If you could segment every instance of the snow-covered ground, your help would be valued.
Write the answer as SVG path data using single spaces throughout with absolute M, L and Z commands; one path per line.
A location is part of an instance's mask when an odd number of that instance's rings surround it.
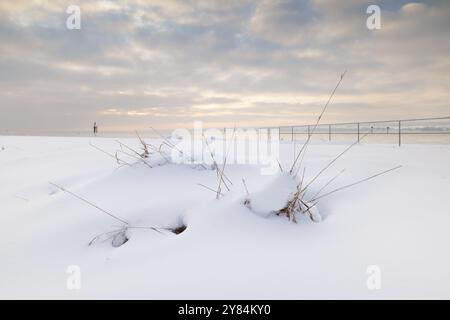
M 215 200 L 215 194 L 197 185 L 217 186 L 217 179 L 214 171 L 173 164 L 150 168 L 142 164 L 118 168 L 114 160 L 90 146 L 90 142 L 112 152 L 118 147 L 113 138 L 86 138 L 5 137 L 0 138 L 0 298 L 137 298 L 160 299 L 211 299 L 222 298 L 245 299 L 357 298 L 450 298 L 450 145 L 406 145 L 399 148 L 392 145 L 362 144 L 355 147 L 331 167 L 310 189 L 311 195 L 340 170 L 347 169 L 328 189 L 333 189 L 398 165 L 402 168 L 367 182 L 324 198 L 317 206 L 324 220 L 318 224 L 302 218 L 297 225 L 280 216 L 261 217 L 242 204 L 246 194 L 242 179 L 246 181 L 249 192 L 257 198 L 266 195 L 269 206 L 272 189 L 275 198 L 283 187 L 282 176 L 262 176 L 257 165 L 227 165 L 226 172 L 233 184 L 232 190 L 219 200 Z M 113 247 L 110 240 L 87 245 L 97 235 L 120 228 L 119 222 L 48 183 L 54 182 L 137 226 L 151 226 L 174 228 L 186 224 L 188 229 L 178 235 L 168 232 L 159 233 L 148 229 L 128 229 L 129 241 L 119 247 Z M 313 143 L 305 160 L 307 178 L 312 178 L 331 159 L 347 147 L 345 143 Z M 68 266 L 78 266 L 80 271 L 80 290 L 71 290 L 67 288 Z M 292 143 L 282 143 L 280 163 L 286 169 L 292 162 L 294 147 Z M 381 289 L 369 290 L 366 280 L 374 276 L 371 266 L 380 271 Z M 129 145 L 138 146 L 136 139 L 124 139 Z

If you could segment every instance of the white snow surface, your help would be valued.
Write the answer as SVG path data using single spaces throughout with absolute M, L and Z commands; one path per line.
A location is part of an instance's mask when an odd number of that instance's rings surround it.
M 217 201 L 213 192 L 201 187 L 199 183 L 217 189 L 217 180 L 215 171 L 171 164 L 149 168 L 142 164 L 119 168 L 113 159 L 91 147 L 89 142 L 113 153 L 118 147 L 114 139 L 100 138 L 0 137 L 0 298 L 51 299 L 273 299 L 354 298 L 363 299 L 426 298 L 450 299 L 450 145 L 405 145 L 400 148 L 392 145 L 363 144 L 356 146 L 325 172 L 310 188 L 311 196 L 344 167 L 346 172 L 328 187 L 328 191 L 398 165 L 403 168 L 324 198 L 317 205 L 323 222 L 315 223 L 303 218 L 296 224 L 280 216 L 263 214 L 280 207 L 292 187 L 284 175 L 262 176 L 257 165 L 227 165 L 225 173 L 234 182 L 231 191 Z M 119 247 L 113 247 L 110 240 L 87 245 L 95 236 L 123 227 L 118 221 L 53 186 L 49 182 L 56 183 L 136 226 L 174 228 L 186 223 L 187 229 L 178 235 L 168 232 L 159 233 L 148 229 L 128 229 L 126 233 L 129 240 Z M 305 159 L 306 178 L 310 179 L 334 157 L 348 146 L 344 143 L 312 143 Z M 281 143 L 280 162 L 285 171 L 293 161 L 294 144 Z M 79 290 L 69 290 L 67 268 L 79 265 L 81 286 Z M 369 277 L 368 267 L 379 266 L 381 289 L 369 290 L 366 284 Z M 245 179 L 254 207 L 254 212 L 242 204 L 247 195 L 241 179 Z M 129 145 L 138 148 L 137 139 L 122 139 Z

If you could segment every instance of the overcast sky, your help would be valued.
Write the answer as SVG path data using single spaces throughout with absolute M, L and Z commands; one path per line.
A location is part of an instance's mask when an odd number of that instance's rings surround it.
M 196 1 L 140 0 L 118 1 L 61 1 L 1 0 L 0 8 L 0 131 L 88 130 L 96 120 L 104 130 L 131 130 L 154 126 L 160 128 L 174 128 L 190 126 L 193 120 L 202 120 L 210 126 L 305 124 L 313 122 L 343 71 L 348 71 L 323 122 L 332 122 L 441 116 L 450 116 L 450 1 L 426 1 L 419 3 L 404 1 L 339 1 L 317 0 L 303 1 L 281 0 L 257 1 Z M 378 4 L 381 9 L 381 30 L 369 30 L 366 26 L 368 4 Z M 81 7 L 81 30 L 66 29 L 67 8 L 71 3 Z

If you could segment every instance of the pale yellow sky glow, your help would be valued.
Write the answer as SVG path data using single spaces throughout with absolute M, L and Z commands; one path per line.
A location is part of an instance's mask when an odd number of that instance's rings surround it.
M 330 1 L 326 0 L 198 1 L 153 0 L 85 1 L 33 1 L 17 0 L 0 2 L 0 132 L 28 132 L 89 130 L 93 122 L 97 121 L 103 130 L 130 130 L 154 127 L 165 129 L 191 126 L 193 121 L 200 120 L 207 126 L 272 126 L 310 123 L 314 121 L 342 72 L 348 71 L 324 119 L 325 122 L 340 122 L 425 117 L 450 116 L 450 1 L 362 1 L 358 0 Z M 66 27 L 67 7 L 75 3 L 81 8 L 81 30 L 70 30 Z M 366 9 L 371 3 L 381 7 L 381 30 L 368 30 Z

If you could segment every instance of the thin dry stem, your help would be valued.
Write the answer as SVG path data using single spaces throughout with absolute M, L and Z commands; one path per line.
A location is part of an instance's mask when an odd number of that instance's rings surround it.
M 91 146 L 101 152 L 109 156 L 117 161 L 119 165 L 124 165 L 131 166 L 131 164 L 124 161 L 118 158 L 117 155 L 113 155 L 102 149 L 96 146 L 91 143 L 90 142 L 90 146 Z
M 316 198 L 322 191 L 334 181 L 344 172 L 345 172 L 345 169 L 342 170 L 336 175 L 325 184 L 312 198 Z M 305 194 L 306 196 L 306 191 Z
M 215 190 L 209 187 L 199 183 L 196 185 L 202 186 L 200 187 L 206 188 L 206 189 L 211 191 L 215 193 L 217 193 L 217 190 Z M 224 196 L 223 195 L 222 192 L 220 195 Z
M 325 171 L 335 162 L 347 152 L 352 148 L 360 142 L 358 141 L 356 141 L 339 154 L 323 168 L 319 172 L 303 189 L 303 191 L 307 189 L 321 174 Z M 361 139 L 361 140 L 368 135 L 366 133 Z
M 321 199 L 329 195 L 334 194 L 334 193 L 345 189 L 356 185 L 372 179 L 379 176 L 403 167 L 400 165 L 387 170 L 386 170 L 371 176 L 355 182 L 341 187 L 329 192 L 324 194 L 309 201 L 307 202 L 317 202 L 317 200 Z
M 218 199 L 221 192 L 221 185 L 223 180 L 223 176 L 226 165 L 230 150 L 231 150 L 231 146 L 234 146 L 234 140 L 236 131 L 236 127 L 234 127 L 233 132 L 231 144 L 228 147 L 228 149 L 224 159 L 224 161 L 221 172 L 220 173 L 219 185 L 218 186 L 216 199 Z
M 249 196 L 250 195 L 248 189 L 244 178 L 242 178 L 242 180 L 244 187 L 246 191 L 247 196 Z
M 48 183 L 56 187 L 62 191 L 67 193 L 80 200 L 86 203 L 100 211 L 104 213 L 126 225 L 129 225 L 129 223 L 123 219 L 122 219 L 115 215 L 96 205 L 91 202 L 72 192 L 52 182 L 50 182 Z
M 296 165 L 299 158 L 303 151 L 307 146 L 318 125 L 330 102 L 336 91 L 343 79 L 347 71 L 344 71 L 329 98 L 322 110 L 312 130 L 309 134 L 307 139 L 303 145 L 297 156 L 294 161 L 290 171 L 291 175 Z

